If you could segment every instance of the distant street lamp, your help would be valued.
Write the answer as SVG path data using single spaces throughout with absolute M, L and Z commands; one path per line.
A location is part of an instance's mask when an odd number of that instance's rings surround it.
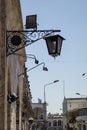
M 87 74 L 87 72 L 86 72 L 81 75 L 84 76 Z
M 44 123 L 46 122 L 47 112 L 47 110 L 46 105 L 47 107 L 46 99 L 46 95 L 45 90 L 46 86 L 51 85 L 51 84 L 59 82 L 59 80 L 54 80 L 54 81 L 44 85 L 44 118 L 45 122 Z M 45 125 L 46 125 L 46 124 L 45 123 Z
M 80 95 L 82 97 L 86 97 L 87 99 L 87 96 L 85 95 L 83 95 L 77 92 L 76 95 Z
M 76 93 L 76 95 L 80 95 L 80 93 Z
M 46 95 L 45 90 L 46 86 L 51 85 L 51 84 L 59 82 L 59 80 L 54 80 L 54 81 L 44 85 L 44 103 L 46 103 Z

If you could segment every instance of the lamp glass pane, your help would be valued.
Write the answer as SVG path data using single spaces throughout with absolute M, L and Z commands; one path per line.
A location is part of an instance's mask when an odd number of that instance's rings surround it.
M 53 41 L 53 45 L 52 52 L 55 53 L 56 51 L 56 41 Z
M 48 50 L 49 54 L 54 57 L 55 57 L 61 54 L 62 43 L 64 39 L 65 40 L 62 36 L 58 35 L 51 35 L 53 36 L 45 37 L 45 38 Z
M 54 54 L 56 51 L 56 40 L 55 40 L 50 37 L 45 39 L 46 41 L 49 54 Z
M 60 37 L 58 37 L 58 43 L 57 48 L 57 52 L 60 56 L 61 52 L 62 44 L 63 39 Z
M 52 54 L 50 53 L 55 53 L 56 45 L 56 41 L 50 41 L 48 45 L 49 47 L 49 53 Z

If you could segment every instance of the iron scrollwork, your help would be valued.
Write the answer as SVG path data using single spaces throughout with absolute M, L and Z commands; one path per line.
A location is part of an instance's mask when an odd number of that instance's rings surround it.
M 19 50 L 27 46 L 32 44 L 33 43 L 45 37 L 46 36 L 56 32 L 60 32 L 60 30 L 21 30 L 19 31 L 7 31 L 6 34 L 6 52 L 7 56 L 14 53 Z

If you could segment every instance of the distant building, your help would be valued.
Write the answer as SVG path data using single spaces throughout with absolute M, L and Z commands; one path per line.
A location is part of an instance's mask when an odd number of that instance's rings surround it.
M 66 130 L 66 129 L 69 130 L 77 129 L 78 130 L 86 130 L 87 128 L 87 98 L 65 98 L 63 102 L 63 120 L 64 124 L 63 129 Z
M 49 112 L 47 122 L 47 130 L 63 130 L 63 120 L 62 115 L 56 114 L 50 114 Z
M 43 121 L 46 120 L 46 103 L 32 103 L 32 107 L 34 114 L 34 119 L 39 121 Z
M 46 108 L 47 104 L 45 103 L 32 103 L 32 107 L 34 114 L 33 119 L 34 117 L 34 120 L 32 124 L 32 128 L 30 129 L 35 130 L 35 129 L 44 130 L 63 130 L 63 119 L 62 115 L 57 114 L 53 114 L 49 113 L 47 116 L 47 109 L 46 111 L 47 106 Z
M 46 130 L 46 114 L 47 116 L 46 107 L 46 103 L 32 103 L 32 108 L 34 115 L 33 116 L 34 120 L 31 126 L 33 127 L 30 129 L 34 130 L 37 129 L 42 130 Z

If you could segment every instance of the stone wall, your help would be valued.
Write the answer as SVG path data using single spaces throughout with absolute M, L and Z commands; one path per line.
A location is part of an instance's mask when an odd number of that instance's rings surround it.
M 7 101 L 7 97 L 9 93 L 16 93 L 19 97 L 19 102 L 18 100 L 19 106 L 19 127 L 18 129 L 21 130 L 21 116 L 22 104 L 22 100 L 23 82 L 23 77 L 18 77 L 18 74 L 22 73 L 24 70 L 23 66 L 24 66 L 26 59 L 26 58 L 15 55 L 12 55 L 6 56 L 6 31 L 9 30 L 22 30 L 23 28 L 22 18 L 20 5 L 20 1 L 18 0 L 0 0 L 0 130 L 15 130 L 17 129 L 16 125 L 16 110 L 17 106 L 16 102 L 9 104 Z M 25 55 L 25 49 L 22 49 L 18 52 L 20 53 L 24 55 Z
M 0 130 L 4 130 L 4 126 L 5 116 L 5 105 L 4 100 L 5 102 L 4 98 L 5 100 L 5 64 L 6 60 L 5 55 L 6 55 L 5 50 L 5 36 L 6 22 L 6 10 L 5 12 L 6 7 L 5 0 L 0 0 Z

